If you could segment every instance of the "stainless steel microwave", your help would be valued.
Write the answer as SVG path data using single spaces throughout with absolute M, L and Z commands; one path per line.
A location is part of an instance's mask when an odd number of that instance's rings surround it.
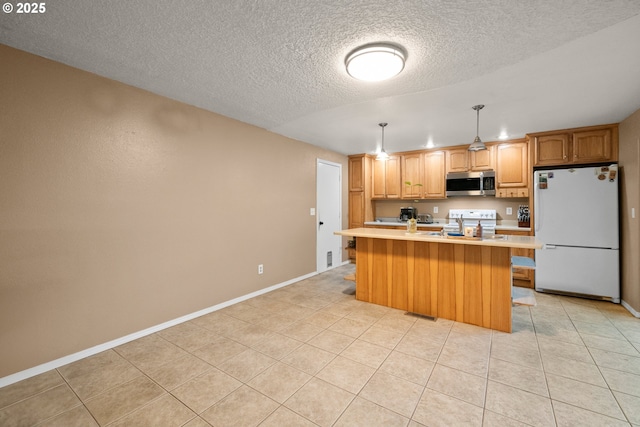
M 495 171 L 491 170 L 490 171 L 474 172 L 451 172 L 446 175 L 446 196 L 495 196 Z

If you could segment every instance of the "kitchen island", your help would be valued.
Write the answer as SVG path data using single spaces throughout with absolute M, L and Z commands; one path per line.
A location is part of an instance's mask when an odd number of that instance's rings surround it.
M 338 235 L 356 237 L 356 299 L 367 302 L 391 307 L 426 316 L 444 318 L 511 333 L 511 252 L 511 248 L 537 249 L 542 247 L 542 243 L 530 236 L 500 235 L 482 239 L 444 236 L 426 231 L 410 233 L 404 230 L 365 228 L 357 228 L 334 232 Z

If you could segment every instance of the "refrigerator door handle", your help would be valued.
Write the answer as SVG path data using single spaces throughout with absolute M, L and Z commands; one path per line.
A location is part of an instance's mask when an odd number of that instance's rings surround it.
M 544 249 L 556 249 L 556 245 L 550 244 L 545 244 L 544 247 Z
M 539 201 L 539 185 L 537 173 L 534 173 L 534 228 L 534 232 L 538 232 L 540 227 L 541 219 L 539 215 L 539 207 L 538 209 Z

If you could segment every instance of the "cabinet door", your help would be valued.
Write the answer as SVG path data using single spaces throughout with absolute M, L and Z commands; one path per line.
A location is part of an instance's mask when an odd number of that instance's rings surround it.
M 469 170 L 468 159 L 469 157 L 467 149 L 453 149 L 447 151 L 447 172 L 465 172 Z
M 372 198 L 384 198 L 386 195 L 386 160 L 379 160 L 375 159 L 373 162 L 372 185 Z
M 559 134 L 555 135 L 535 136 L 534 143 L 534 166 L 558 165 L 570 163 L 569 154 L 569 134 Z
M 437 151 L 435 152 L 428 152 L 424 154 L 424 185 L 423 190 L 425 198 L 446 198 L 445 185 L 445 152 L 441 151 Z
M 573 162 L 582 163 L 586 163 L 610 161 L 615 161 L 617 156 L 614 158 L 612 150 L 612 142 L 611 129 L 602 129 L 600 130 L 577 132 L 573 132 Z
M 364 156 L 358 157 L 349 157 L 349 191 L 364 191 L 365 187 L 365 176 Z
M 514 143 L 508 143 L 497 145 L 497 154 L 496 183 L 498 189 L 509 188 L 524 188 L 528 187 L 528 159 L 527 144 L 524 142 L 518 142 Z
M 401 198 L 401 181 L 400 160 L 400 156 L 391 156 L 386 160 L 385 179 L 386 177 L 385 188 L 386 198 Z
M 423 159 L 422 155 L 418 153 L 418 154 L 401 155 L 402 192 L 402 198 L 408 198 L 415 199 L 422 198 L 424 185 L 423 172 L 423 167 L 422 163 Z M 412 184 L 407 184 L 408 181 Z
M 400 173 L 400 158 L 397 156 L 391 156 L 384 160 L 373 160 L 373 173 L 372 198 L 401 198 Z
M 349 228 L 357 228 L 364 227 L 365 217 L 365 193 L 360 191 L 349 192 Z
M 476 171 L 491 170 L 495 168 L 494 163 L 494 146 L 487 146 L 487 149 L 479 151 L 469 152 L 470 168 L 472 171 Z

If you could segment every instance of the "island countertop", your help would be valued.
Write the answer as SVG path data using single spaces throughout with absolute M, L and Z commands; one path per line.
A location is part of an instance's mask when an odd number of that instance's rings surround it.
M 501 247 L 532 249 L 542 249 L 543 243 L 531 236 L 505 235 L 498 235 L 480 239 L 448 236 L 443 236 L 426 231 L 419 231 L 415 233 L 410 233 L 405 230 L 373 228 L 356 228 L 333 232 L 333 234 L 350 237 L 356 237 L 380 239 L 401 240 L 423 242 L 446 243 L 469 245 Z

